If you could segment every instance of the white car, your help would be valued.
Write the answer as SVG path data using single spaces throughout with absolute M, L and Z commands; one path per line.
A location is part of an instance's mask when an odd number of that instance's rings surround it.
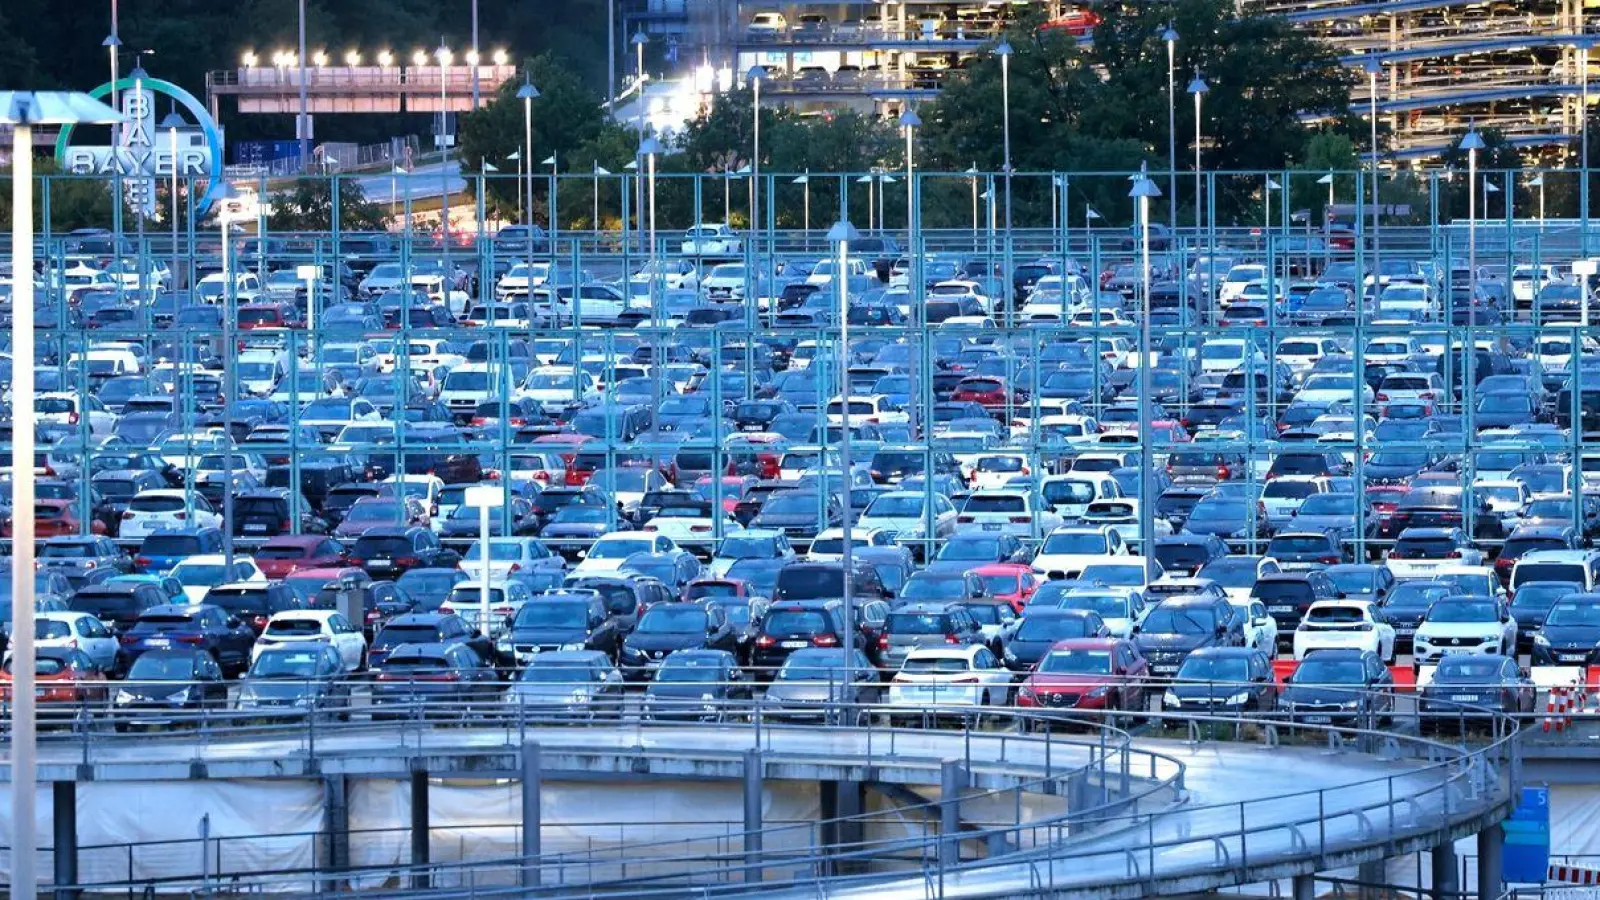
M 280 612 L 272 615 L 251 650 L 252 665 L 264 650 L 302 643 L 327 643 L 338 652 L 346 672 L 354 672 L 363 669 L 366 663 L 367 642 L 360 628 L 336 611 L 304 609 Z
M 1433 602 L 1415 634 L 1413 655 L 1415 666 L 1436 664 L 1444 655 L 1509 655 L 1515 652 L 1517 625 L 1505 603 L 1495 599 L 1474 597 L 1447 597 Z
M 584 402 L 600 397 L 599 385 L 590 373 L 580 370 L 576 372 L 569 366 L 543 366 L 530 372 L 516 396 L 531 398 L 550 407 L 560 407 L 573 402 Z
M 1392 662 L 1395 653 L 1396 633 L 1394 627 L 1379 615 L 1370 601 L 1348 599 L 1315 601 L 1310 605 L 1293 635 L 1293 657 L 1300 661 L 1314 651 L 1326 649 L 1359 649 L 1373 652 L 1386 662 Z
M 726 513 L 714 517 L 711 504 L 701 506 L 668 506 L 661 508 L 657 514 L 642 524 L 642 531 L 665 535 L 681 546 L 699 544 L 710 545 L 716 542 L 717 521 L 720 517 L 722 534 L 726 534 L 740 529 L 738 522 Z
M 1140 501 L 1133 498 L 1121 498 L 1113 500 L 1102 500 L 1091 502 L 1079 520 L 1079 524 L 1087 526 L 1108 525 L 1118 532 L 1125 543 L 1131 547 L 1137 546 L 1140 539 Z M 1169 520 L 1154 514 L 1151 523 L 1155 538 L 1172 535 L 1174 531 Z
M 680 245 L 680 253 L 685 256 L 736 256 L 742 253 L 742 240 L 727 224 L 704 224 L 686 231 Z
M 642 531 L 622 531 L 604 535 L 596 540 L 587 551 L 580 551 L 581 561 L 572 571 L 571 575 L 608 575 L 618 572 L 626 558 L 637 553 L 663 553 L 678 550 L 674 540 L 663 535 Z
M 1288 526 L 1306 499 L 1315 494 L 1331 491 L 1328 479 L 1324 476 L 1284 475 L 1267 482 L 1261 492 L 1261 504 L 1265 508 L 1268 524 L 1275 530 Z
M 532 572 L 543 570 L 564 571 L 566 564 L 564 558 L 552 552 L 539 539 L 528 537 L 491 537 L 488 567 L 491 580 L 507 578 L 516 575 L 526 575 Z M 481 540 L 475 540 L 469 547 L 459 566 L 461 570 L 475 577 L 481 578 L 484 569 Z
M 844 531 L 842 527 L 835 526 L 821 530 L 808 548 L 805 558 L 811 562 L 834 562 L 842 559 L 844 546 Z M 885 529 L 867 528 L 857 525 L 852 528 L 850 545 L 852 550 L 869 547 L 890 547 L 896 544 L 896 533 Z
M 708 300 L 742 300 L 745 291 L 747 275 L 744 263 L 724 263 L 714 266 L 701 282 L 701 287 Z
M 963 646 L 939 647 L 919 647 L 911 650 L 890 683 L 887 699 L 891 718 L 919 717 L 930 708 L 974 708 L 1002 706 L 1007 702 L 1012 676 L 986 645 L 974 644 Z
M 1093 501 L 1100 500 L 1120 499 L 1123 495 L 1120 485 L 1109 473 L 1086 472 L 1047 476 L 1041 483 L 1040 492 L 1044 500 L 1051 504 L 1053 510 L 1069 522 L 1079 519 Z
M 1049 508 L 1034 491 L 1025 489 L 1001 489 L 972 492 L 964 501 L 956 520 L 956 533 L 977 532 L 1010 534 L 1026 539 L 1036 539 L 1062 525 L 1062 517 Z
M 876 496 L 856 522 L 858 528 L 880 529 L 895 534 L 901 540 L 943 539 L 954 533 L 957 513 L 953 505 L 941 494 L 932 494 L 931 508 L 923 491 L 892 491 Z M 928 531 L 931 517 L 931 535 Z
M 1250 284 L 1263 283 L 1270 277 L 1266 266 L 1258 264 L 1242 264 L 1231 267 L 1222 280 L 1217 299 L 1224 308 L 1243 296 L 1245 290 Z
M 181 583 L 186 598 L 192 603 L 201 603 L 212 587 L 242 582 L 267 582 L 266 576 L 249 556 L 235 554 L 231 570 L 223 554 L 202 554 L 183 559 L 168 573 Z
M 96 397 L 91 395 L 81 397 L 75 392 L 47 392 L 36 396 L 34 406 L 38 422 L 75 427 L 86 418 L 89 432 L 93 437 L 111 434 L 116 425 L 118 416 L 104 408 Z
M 222 527 L 222 518 L 213 509 L 205 497 L 197 492 L 187 497 L 184 489 L 150 489 L 139 492 L 130 500 L 128 508 L 122 513 L 118 532 L 120 539 L 137 540 L 159 531 L 195 527 Z
M 1399 336 L 1388 335 L 1370 339 L 1367 343 L 1364 352 L 1364 356 L 1368 364 L 1382 363 L 1387 364 L 1405 363 L 1412 355 L 1420 352 L 1420 346 L 1415 338 Z
M 1142 622 L 1150 607 L 1146 602 L 1142 591 L 1134 588 L 1116 586 L 1098 587 L 1073 588 L 1060 596 L 1057 607 L 1063 609 L 1089 610 L 1098 613 L 1111 635 L 1126 639 L 1131 638 L 1135 626 Z
M 856 395 L 848 398 L 848 414 L 845 408 L 846 398 L 836 397 L 829 401 L 825 411 L 827 423 L 831 425 L 840 425 L 848 418 L 848 425 L 853 428 L 866 424 L 904 424 L 909 422 L 909 412 L 895 406 L 886 395 Z
M 1471 544 L 1460 529 L 1440 528 L 1409 528 L 1401 532 L 1395 544 L 1389 551 L 1385 564 L 1396 579 L 1429 579 L 1446 567 L 1481 566 L 1484 561 L 1484 552 Z
M 301 425 L 313 427 L 327 438 L 337 434 L 345 427 L 356 422 L 378 422 L 382 420 L 381 414 L 374 404 L 362 397 L 325 397 L 314 400 L 302 407 L 299 419 Z
M 1333 337 L 1289 337 L 1280 341 L 1275 354 L 1278 361 L 1285 363 L 1293 370 L 1300 371 L 1311 369 L 1323 356 L 1340 355 L 1342 352 L 1337 341 Z
M 977 455 L 972 466 L 971 485 L 975 490 L 995 490 L 1005 488 L 1013 478 L 1030 476 L 1033 469 L 1029 454 L 1018 452 L 987 452 Z
M 84 612 L 66 611 L 37 612 L 35 616 L 36 648 L 74 648 L 82 650 L 100 669 L 108 675 L 117 669 L 119 641 L 107 625 L 93 615 Z
M 1055 529 L 1045 538 L 1030 565 L 1035 573 L 1052 580 L 1075 579 L 1085 566 L 1130 554 L 1121 533 L 1111 526 L 1064 525 Z
M 742 529 L 726 533 L 717 546 L 709 566 L 709 575 L 718 578 L 726 577 L 730 569 L 742 560 L 751 559 L 765 560 L 770 559 L 793 560 L 797 555 L 785 534 L 779 529 Z
M 1276 619 L 1268 613 L 1263 602 L 1249 598 L 1239 599 L 1228 597 L 1229 602 L 1234 608 L 1236 614 L 1244 617 L 1244 630 L 1245 646 L 1260 650 L 1270 659 L 1278 657 L 1278 637 L 1279 631 Z
M 1266 356 L 1251 340 L 1227 338 L 1221 339 L 1213 338 L 1206 341 L 1200 349 L 1200 364 L 1202 374 L 1224 375 L 1251 365 L 1266 368 L 1268 361 Z
M 1293 402 L 1324 405 L 1343 403 L 1354 406 L 1358 385 L 1362 395 L 1364 407 L 1369 408 L 1376 398 L 1371 386 L 1348 373 L 1323 372 L 1309 375 L 1295 396 Z

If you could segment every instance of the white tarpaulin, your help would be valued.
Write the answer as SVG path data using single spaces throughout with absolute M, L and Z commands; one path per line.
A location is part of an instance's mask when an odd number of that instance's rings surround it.
M 639 857 L 669 855 L 698 860 L 742 850 L 742 786 L 736 782 L 665 782 L 602 783 L 546 781 L 541 789 L 542 854 L 571 853 L 572 861 L 564 873 L 547 868 L 542 878 L 546 884 L 621 877 L 624 863 L 629 877 L 650 871 L 635 862 Z M 515 781 L 493 782 L 432 781 L 429 788 L 430 856 L 434 863 L 514 857 L 520 853 L 521 785 Z M 350 782 L 351 863 L 356 867 L 405 865 L 410 859 L 409 815 L 410 785 L 406 781 L 367 779 Z M 800 821 L 814 822 L 821 812 L 815 786 L 769 780 L 763 798 L 763 820 L 767 828 Z M 794 828 L 767 837 L 764 850 L 806 846 L 813 838 L 814 828 Z M 475 884 L 513 883 L 515 872 L 475 873 Z M 436 881 L 443 886 L 456 883 L 447 872 Z M 649 843 L 661 843 L 657 848 L 636 849 Z
M 77 821 L 80 883 L 197 877 L 202 873 L 200 831 L 202 819 L 209 816 L 209 869 L 210 873 L 289 871 L 313 866 L 315 843 L 324 823 L 322 783 L 316 781 L 279 779 L 251 781 L 80 782 L 77 788 Z M 50 787 L 45 784 L 37 794 L 35 827 L 41 847 L 50 846 L 54 820 Z M 9 847 L 12 833 L 9 791 L 0 791 L 0 838 Z M 53 880 L 53 854 L 41 851 L 38 867 L 41 882 Z M 0 853 L 0 878 L 9 881 L 11 866 L 9 853 Z M 265 834 L 281 837 L 249 837 Z

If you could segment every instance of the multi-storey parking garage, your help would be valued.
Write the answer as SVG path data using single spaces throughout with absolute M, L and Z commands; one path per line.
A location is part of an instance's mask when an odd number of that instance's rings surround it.
M 1394 136 L 1392 148 L 1400 159 L 1436 157 L 1470 120 L 1494 128 L 1529 150 L 1565 147 L 1579 133 L 1590 32 L 1582 0 L 1522 0 L 1496 3 L 1421 0 L 1375 3 L 1346 0 L 1313 3 L 1242 0 L 1241 10 L 1282 16 L 1335 46 L 1347 65 L 1362 71 L 1370 61 L 1382 64 L 1376 83 L 1379 113 Z M 804 111 L 846 107 L 889 112 L 935 93 L 944 78 L 963 67 L 1029 4 L 922 2 L 887 4 L 796 3 L 783 0 L 740 0 L 730 54 L 739 73 L 758 63 L 769 73 L 766 91 Z M 1053 3 L 1048 26 L 1089 39 L 1098 17 L 1092 3 Z M 1353 102 L 1359 113 L 1367 112 L 1372 81 L 1361 77 Z

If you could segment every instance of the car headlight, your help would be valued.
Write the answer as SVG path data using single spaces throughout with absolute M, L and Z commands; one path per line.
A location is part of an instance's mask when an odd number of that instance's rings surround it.
M 1543 633 L 1535 632 L 1532 637 L 1533 642 L 1538 645 L 1549 647 L 1550 643 L 1547 637 Z
M 168 698 L 168 702 L 177 705 L 187 703 L 190 698 L 191 688 L 184 688 L 172 694 Z
M 590 699 L 590 695 L 585 691 L 580 689 L 578 690 L 574 690 L 571 694 L 571 700 L 576 703 L 587 703 Z
M 1013 662 L 1017 661 L 1017 657 L 1011 648 L 1007 647 L 1003 653 L 1004 660 L 1008 662 Z
M 570 642 L 561 645 L 560 649 L 564 651 L 580 651 L 586 648 L 586 642 Z
M 708 702 L 714 701 L 717 699 L 714 693 L 707 692 L 701 694 L 701 700 Z
M 1102 685 L 1103 686 L 1096 687 L 1087 692 L 1086 696 L 1093 698 L 1099 698 L 1105 696 L 1109 691 L 1109 687 Z
M 1229 696 L 1225 701 L 1227 705 L 1242 705 L 1248 703 L 1250 699 L 1250 693 L 1246 691 L 1242 691 Z
M 1163 693 L 1163 705 L 1175 707 L 1181 706 L 1181 700 L 1175 692 L 1169 689 Z
M 504 653 L 509 653 L 513 651 L 513 645 L 511 641 L 507 640 L 501 640 L 496 642 L 496 647 L 499 652 Z
M 119 705 L 129 704 L 135 702 L 137 698 L 131 693 L 125 690 L 119 690 L 115 697 L 115 703 Z
M 1359 700 L 1353 699 L 1341 701 L 1337 705 L 1339 709 L 1355 709 L 1359 704 Z

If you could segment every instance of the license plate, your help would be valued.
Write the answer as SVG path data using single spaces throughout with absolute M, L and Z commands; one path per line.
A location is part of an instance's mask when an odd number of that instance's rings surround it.
M 1325 714 L 1310 714 L 1302 716 L 1303 721 L 1313 724 L 1326 724 L 1331 722 L 1332 716 Z
M 1476 695 L 1468 694 L 1463 694 L 1459 695 L 1451 695 L 1450 700 L 1457 702 L 1478 702 L 1480 698 Z
M 265 532 L 268 527 L 264 524 L 245 524 L 242 529 L 247 532 Z
M 982 527 L 984 531 L 999 531 L 1002 526 L 998 523 L 983 523 Z
M 1417 630 L 1416 628 L 1406 627 L 1400 627 L 1396 629 L 1396 635 L 1407 636 L 1414 635 Z
M 170 640 L 163 638 L 153 638 L 146 640 L 149 647 L 166 647 L 170 646 Z
M 391 560 L 387 558 L 375 558 L 369 561 L 373 566 L 386 566 L 390 564 Z
M 1564 662 L 1581 662 L 1586 658 L 1586 654 L 1560 654 L 1559 659 Z
M 780 643 L 780 647 L 787 649 L 795 649 L 807 647 L 809 642 L 803 641 L 784 641 Z
M 1168 674 L 1176 672 L 1178 667 L 1174 665 L 1161 665 L 1157 666 L 1152 666 L 1151 671 L 1157 674 Z
M 1284 605 L 1275 605 L 1267 607 L 1268 613 L 1283 613 L 1287 614 L 1295 612 L 1295 607 Z

